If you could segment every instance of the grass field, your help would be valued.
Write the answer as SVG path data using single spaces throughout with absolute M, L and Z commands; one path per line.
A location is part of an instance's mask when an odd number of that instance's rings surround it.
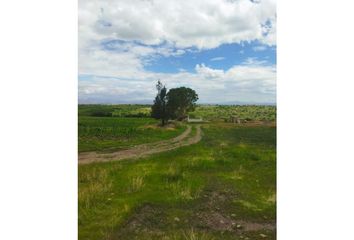
M 276 126 L 256 126 L 217 122 L 210 122 L 202 125 L 203 137 L 199 143 L 137 160 L 127 160 L 119 162 L 94 163 L 86 165 L 79 165 L 79 240 L 148 239 L 275 239 L 276 203 Z M 94 118 L 81 116 L 79 121 L 79 138 L 95 139 L 85 145 L 81 139 L 81 149 L 108 149 L 99 145 L 102 139 L 119 139 L 121 132 L 117 136 L 114 130 L 104 130 L 101 136 L 83 130 L 86 125 L 100 127 L 107 125 L 109 129 L 116 124 L 118 129 L 124 129 L 133 126 L 136 130 L 141 126 L 154 124 L 153 120 L 144 118 L 131 120 L 124 118 Z M 129 144 L 150 141 L 150 134 L 141 133 L 137 130 L 129 137 L 123 133 L 124 139 L 131 139 Z M 159 138 L 170 137 L 183 129 L 182 127 L 174 131 L 153 129 Z M 265 119 L 272 119 L 267 114 L 263 113 Z M 120 147 L 120 142 L 113 147 Z
M 149 142 L 154 142 L 171 138 L 180 134 L 186 127 L 181 124 L 170 125 L 164 128 L 157 127 L 158 121 L 151 118 L 123 117 L 103 117 L 79 116 L 79 124 L 78 129 L 79 133 L 78 146 L 79 152 L 94 151 L 111 151 L 124 149 L 136 145 Z

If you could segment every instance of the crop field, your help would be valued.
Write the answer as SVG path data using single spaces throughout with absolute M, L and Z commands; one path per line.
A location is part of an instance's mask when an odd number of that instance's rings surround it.
M 81 116 L 90 116 L 105 117 L 103 116 L 109 117 L 113 116 L 114 117 L 150 117 L 150 113 L 151 107 L 150 105 L 132 105 L 127 104 L 123 105 L 79 105 L 78 112 L 80 117 Z
M 261 106 L 257 105 L 197 105 L 195 111 L 189 114 L 192 118 L 196 117 L 199 118 L 203 118 L 206 120 L 227 120 L 231 116 L 237 116 L 243 119 L 250 120 L 275 121 L 276 117 L 276 106 L 268 105 Z M 100 117 L 104 116 L 109 117 L 142 117 L 149 118 L 151 109 L 149 105 L 79 105 L 79 116 L 95 116 Z
M 133 117 L 129 118 L 107 117 L 99 117 L 79 116 L 79 124 L 78 128 L 79 134 L 79 152 L 92 151 L 110 151 L 123 149 L 127 147 L 143 143 L 167 139 L 178 135 L 184 130 L 184 126 L 181 124 L 172 124 L 164 128 L 156 127 L 158 121 L 151 118 L 139 118 Z
M 211 105 L 199 105 L 194 112 L 189 115 L 192 117 L 201 117 L 207 120 L 228 120 L 229 116 L 237 116 L 240 118 L 251 121 L 252 120 L 275 121 L 276 117 L 276 107 L 274 106 L 233 106 Z
M 199 106 L 193 114 L 211 120 L 201 124 L 201 140 L 193 144 L 162 152 L 156 153 L 136 159 L 128 159 L 121 161 L 99 162 L 87 164 L 79 164 L 79 197 L 78 201 L 79 213 L 78 223 L 80 240 L 153 239 L 184 239 L 189 240 L 226 239 L 276 239 L 276 135 L 275 116 L 275 107 L 241 106 L 242 111 L 234 106 L 227 106 L 226 110 L 217 106 Z M 158 122 L 146 116 L 138 117 L 134 114 L 147 107 L 143 105 L 117 105 L 105 106 L 101 105 L 79 107 L 79 151 L 110 151 L 141 144 L 173 138 L 185 131 L 187 127 L 191 128 L 190 136 L 197 135 L 196 126 L 180 123 L 163 128 L 157 126 Z M 243 118 L 253 118 L 247 124 L 237 124 L 218 120 L 227 119 L 229 115 L 237 115 Z M 93 116 L 92 112 L 97 113 L 104 108 L 112 115 Z M 121 117 L 113 116 L 113 112 L 117 112 L 117 107 L 124 113 Z M 128 117 L 130 111 L 134 116 Z

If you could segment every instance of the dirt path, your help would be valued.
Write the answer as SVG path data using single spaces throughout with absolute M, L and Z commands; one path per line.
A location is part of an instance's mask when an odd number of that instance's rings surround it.
M 144 144 L 133 147 L 129 149 L 119 151 L 111 153 L 100 153 L 94 152 L 80 153 L 78 158 L 79 164 L 86 164 L 94 162 L 99 162 L 116 161 L 133 158 L 138 158 L 153 154 L 162 152 L 197 143 L 201 140 L 202 134 L 201 130 L 200 125 L 196 125 L 196 134 L 190 137 L 192 128 L 191 126 L 187 126 L 187 129 L 180 135 L 172 139 L 150 144 Z

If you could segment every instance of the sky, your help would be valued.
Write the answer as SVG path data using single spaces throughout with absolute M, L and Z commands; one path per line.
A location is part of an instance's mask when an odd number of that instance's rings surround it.
M 223 104 L 275 104 L 276 100 L 276 5 L 275 0 L 121 0 L 79 0 L 78 20 L 79 28 L 79 48 L 78 85 L 79 103 L 99 103 L 103 104 L 126 103 L 151 103 L 156 95 L 156 84 L 159 79 L 169 89 L 183 86 L 193 88 L 199 96 L 198 103 Z

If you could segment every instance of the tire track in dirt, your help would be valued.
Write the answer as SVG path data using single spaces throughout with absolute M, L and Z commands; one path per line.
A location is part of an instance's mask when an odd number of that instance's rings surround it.
M 153 154 L 171 150 L 181 147 L 191 145 L 199 142 L 202 138 L 202 134 L 200 125 L 196 125 L 196 133 L 194 136 L 190 136 L 192 128 L 191 126 L 187 126 L 187 129 L 180 135 L 172 139 L 149 144 L 144 144 L 133 147 L 129 149 L 119 151 L 111 153 L 100 153 L 94 152 L 80 153 L 78 159 L 79 164 L 87 164 L 95 162 L 99 162 L 118 161 L 128 159 L 138 158 L 146 156 Z

